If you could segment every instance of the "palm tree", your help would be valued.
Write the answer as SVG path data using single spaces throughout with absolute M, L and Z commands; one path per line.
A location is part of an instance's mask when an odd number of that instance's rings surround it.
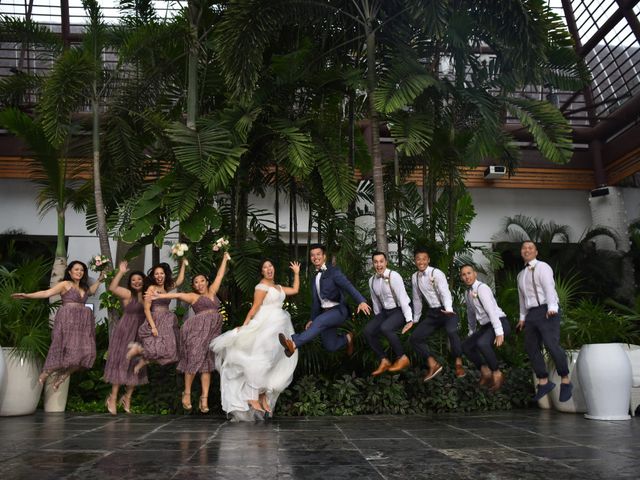
M 41 215 L 54 208 L 57 221 L 57 238 L 54 263 L 51 273 L 50 283 L 51 287 L 62 280 L 67 263 L 65 228 L 66 209 L 70 207 L 77 211 L 82 211 L 86 206 L 89 193 L 89 184 L 81 178 L 79 169 L 68 159 L 67 142 L 57 145 L 51 143 L 46 133 L 40 117 L 33 118 L 18 109 L 11 107 L 0 111 L 0 124 L 23 141 L 28 149 L 28 153 L 32 158 L 28 160 L 29 178 L 39 186 L 37 200 Z

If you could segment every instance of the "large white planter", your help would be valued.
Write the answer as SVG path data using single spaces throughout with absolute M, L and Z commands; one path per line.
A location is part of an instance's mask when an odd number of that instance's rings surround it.
M 57 391 L 53 391 L 53 384 L 56 379 L 55 375 L 48 377 L 44 388 L 44 411 L 53 413 L 56 412 L 65 412 L 70 381 L 70 376 L 60 385 Z
M 619 344 L 613 343 L 606 344 L 588 344 L 583 346 L 580 351 L 577 364 L 578 375 L 587 405 L 587 413 L 584 418 L 598 420 L 630 420 L 629 410 L 632 379 L 631 366 L 628 356 Z
M 33 414 L 37 407 L 42 390 L 42 386 L 38 381 L 38 377 L 40 373 L 40 367 L 39 362 L 22 358 L 17 355 L 12 354 L 13 349 L 9 348 L 2 348 L 6 364 L 6 374 L 3 385 L 0 389 L 4 393 L 0 397 L 0 416 L 12 416 Z
M 4 355 L 4 353 L 1 347 L 0 348 L 0 399 L 2 398 L 5 386 L 6 370 L 6 363 Z
M 554 408 L 560 412 L 569 413 L 582 413 L 587 412 L 587 406 L 579 376 L 577 365 L 579 356 L 579 350 L 567 350 L 568 363 L 569 369 L 569 374 L 573 387 L 571 399 L 565 402 L 560 402 L 559 398 L 561 387 L 561 378 L 558 374 L 552 360 L 548 360 L 549 375 L 549 379 L 556 384 L 556 387 L 551 391 L 549 395 Z

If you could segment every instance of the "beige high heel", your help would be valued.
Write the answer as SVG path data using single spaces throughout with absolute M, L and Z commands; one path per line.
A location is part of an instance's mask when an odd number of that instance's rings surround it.
M 181 402 L 183 407 L 186 411 L 191 411 L 193 407 L 191 403 L 191 392 L 187 393 L 183 391 L 182 394 L 182 398 Z M 185 401 L 185 397 L 188 397 L 188 401 L 186 403 Z
M 209 412 L 210 410 L 208 406 L 208 401 L 207 403 L 208 396 L 202 396 L 200 397 L 199 408 L 200 412 L 205 414 Z M 204 401 L 204 407 L 203 404 L 203 399 Z
M 123 409 L 127 414 L 131 413 L 130 408 L 131 397 L 126 394 L 122 395 L 118 403 Z
M 105 402 L 105 405 L 108 411 L 111 415 L 117 415 L 117 407 L 116 403 L 112 399 L 112 395 L 111 394 L 106 398 Z

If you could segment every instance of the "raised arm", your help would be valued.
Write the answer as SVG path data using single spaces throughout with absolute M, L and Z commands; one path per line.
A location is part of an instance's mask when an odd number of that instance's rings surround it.
M 173 286 L 172 285 L 172 289 L 174 289 L 180 286 L 184 283 L 185 277 L 186 266 L 188 266 L 188 260 L 185 258 L 183 258 L 180 268 L 178 276 Z
M 247 325 L 252 319 L 258 311 L 264 300 L 267 294 L 268 289 L 264 289 L 258 288 L 261 284 L 259 284 L 254 291 L 254 297 L 252 306 L 248 313 L 244 322 L 243 326 Z
M 128 261 L 122 261 L 119 265 L 118 271 L 110 283 L 108 289 L 118 297 L 123 300 L 127 301 L 131 299 L 131 293 L 129 289 L 119 286 L 120 282 L 128 270 Z
M 299 292 L 300 280 L 299 276 L 300 270 L 300 266 L 299 262 L 295 261 L 290 263 L 290 268 L 294 274 L 294 279 L 292 287 L 281 287 L 285 295 L 291 296 L 295 295 Z
M 11 295 L 12 298 L 17 299 L 44 299 L 49 298 L 55 295 L 60 295 L 66 291 L 70 288 L 69 281 L 62 281 L 50 289 L 38 291 L 30 293 L 15 293 Z
M 213 296 L 216 295 L 221 285 L 224 276 L 226 272 L 227 263 L 231 258 L 229 253 L 225 252 L 219 269 L 215 278 L 213 282 L 209 287 L 209 295 Z
M 100 272 L 100 274 L 97 280 L 89 287 L 88 292 L 89 296 L 93 296 L 96 292 L 100 286 L 103 280 L 104 280 L 105 274 L 104 272 Z
M 144 309 L 145 317 L 151 328 L 153 336 L 157 336 L 158 332 L 154 321 L 152 317 L 151 310 L 152 297 L 156 291 L 155 287 L 150 286 L 147 291 L 144 298 Z
M 198 299 L 199 295 L 195 293 L 170 292 L 166 293 L 158 293 L 157 291 L 151 296 L 151 300 L 158 299 L 177 299 L 184 302 L 191 304 L 195 303 Z M 145 296 L 145 302 L 146 300 L 146 294 Z

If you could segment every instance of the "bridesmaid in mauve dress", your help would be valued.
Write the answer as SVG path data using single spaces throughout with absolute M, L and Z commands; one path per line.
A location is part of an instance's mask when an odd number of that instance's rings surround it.
M 179 360 L 179 328 L 176 315 L 169 310 L 170 299 L 163 299 L 153 300 L 153 296 L 157 293 L 164 293 L 181 285 L 184 279 L 187 260 L 183 259 L 177 280 L 173 282 L 171 270 L 168 264 L 162 262 L 149 270 L 145 283 L 147 286 L 144 290 L 145 295 L 144 304 L 144 311 L 146 320 L 140 327 L 138 331 L 139 342 L 134 342 L 130 344 L 127 354 L 128 359 L 140 357 L 134 367 L 133 373 L 138 373 L 143 367 L 152 362 L 164 365 L 175 363 Z
M 85 305 L 88 297 L 95 294 L 103 278 L 102 272 L 99 280 L 90 286 L 86 265 L 79 261 L 72 261 L 67 267 L 62 281 L 50 289 L 31 293 L 16 293 L 11 296 L 17 299 L 45 299 L 59 294 L 62 299 L 62 305 L 58 310 L 55 316 L 52 332 L 52 340 L 44 366 L 38 380 L 42 385 L 50 375 L 56 375 L 53 385 L 53 389 L 57 390 L 70 374 L 81 369 L 88 369 L 92 367 L 96 356 L 95 331 L 95 322 L 92 310 Z
M 146 368 L 136 373 L 132 372 L 134 367 L 126 356 L 129 344 L 136 341 L 139 327 L 145 322 L 144 302 L 142 293 L 145 275 L 140 271 L 131 272 L 128 278 L 127 288 L 120 287 L 119 283 L 128 270 L 128 263 L 124 261 L 119 264 L 119 269 L 109 286 L 109 290 L 119 297 L 123 305 L 124 313 L 111 334 L 107 359 L 105 367 L 104 380 L 112 385 L 111 393 L 107 398 L 105 404 L 110 414 L 117 415 L 117 404 L 121 405 L 126 413 L 130 413 L 130 407 L 131 399 L 135 386 L 148 383 Z M 117 396 L 121 385 L 126 385 L 126 389 L 124 394 L 116 404 Z
M 210 342 L 221 333 L 222 319 L 219 311 L 220 303 L 216 295 L 219 289 L 226 271 L 227 264 L 230 259 L 229 253 L 225 253 L 219 269 L 213 283 L 209 284 L 207 277 L 202 274 L 195 275 L 192 280 L 192 287 L 195 293 L 178 293 L 156 294 L 153 299 L 179 299 L 191 305 L 195 314 L 187 319 L 181 329 L 180 359 L 176 369 L 185 374 L 185 388 L 182 394 L 182 404 L 185 410 L 190 411 L 192 407 L 191 400 L 191 388 L 196 375 L 200 372 L 201 390 L 199 408 L 202 413 L 208 413 L 208 394 L 210 385 L 211 373 L 215 368 L 213 352 L 209 348 Z

